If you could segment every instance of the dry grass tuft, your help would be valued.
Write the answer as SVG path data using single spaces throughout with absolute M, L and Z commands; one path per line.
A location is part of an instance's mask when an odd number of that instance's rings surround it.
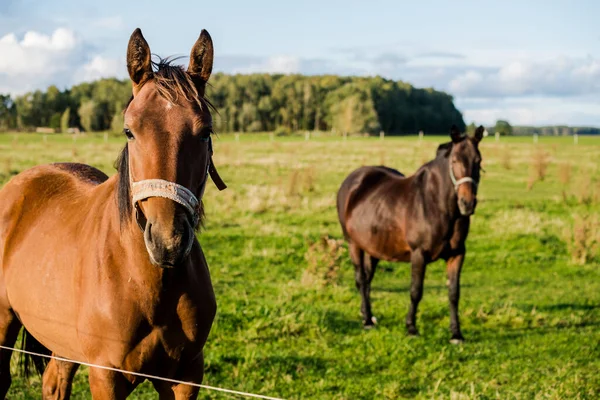
M 568 202 L 569 196 L 567 192 L 567 188 L 571 181 L 571 173 L 572 167 L 570 163 L 561 163 L 558 167 L 559 180 L 563 187 L 562 192 L 563 201 L 566 203 Z
M 600 220 L 598 216 L 593 214 L 587 214 L 575 216 L 572 226 L 566 233 L 566 239 L 573 262 L 580 264 L 584 264 L 600 257 Z
M 558 165 L 558 170 L 559 180 L 562 185 L 566 187 L 570 182 L 571 181 L 571 177 L 572 167 L 570 163 L 562 163 Z
M 301 197 L 306 194 L 314 192 L 316 189 L 315 183 L 316 179 L 316 171 L 314 167 L 310 166 L 311 167 L 293 169 L 288 178 L 285 190 L 285 195 L 292 197 Z
M 12 159 L 13 158 L 9 157 L 5 159 L 4 164 L 4 170 L 6 175 L 10 175 L 12 170 Z
M 535 152 L 532 156 L 530 166 L 530 173 L 527 188 L 529 190 L 531 190 L 536 182 L 545 180 L 549 163 L 549 155 L 544 151 L 540 149 Z
M 324 236 L 319 240 L 311 244 L 305 254 L 305 258 L 309 266 L 305 270 L 302 277 L 302 284 L 308 286 L 317 286 L 322 287 L 336 285 L 339 283 L 342 257 L 344 253 L 344 241 L 340 239 L 335 239 L 328 236 Z
M 512 167 L 512 155 L 511 151 L 508 147 L 502 154 L 501 164 L 506 170 L 510 170 Z
M 594 195 L 593 190 L 592 181 L 590 175 L 585 172 L 583 172 L 579 177 L 577 181 L 573 192 L 579 204 L 588 205 L 592 203 Z

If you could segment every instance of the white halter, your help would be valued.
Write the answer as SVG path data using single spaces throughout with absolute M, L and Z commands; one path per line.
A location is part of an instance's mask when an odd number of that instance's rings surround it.
M 458 191 L 459 186 L 462 184 L 470 182 L 474 185 L 475 189 L 476 187 L 477 189 L 478 183 L 476 180 L 471 177 L 464 177 L 457 180 L 454 174 L 452 166 L 452 162 L 450 159 L 449 168 L 450 177 L 455 189 L 455 191 Z

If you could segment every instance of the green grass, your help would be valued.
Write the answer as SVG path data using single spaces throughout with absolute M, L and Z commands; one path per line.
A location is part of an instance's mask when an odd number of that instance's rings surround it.
M 335 208 L 335 193 L 345 176 L 360 165 L 382 163 L 408 174 L 433 157 L 437 144 L 447 141 L 447 137 L 405 138 L 321 138 L 305 141 L 303 137 L 270 139 L 268 135 L 242 135 L 237 142 L 231 134 L 215 138 L 215 162 L 229 189 L 220 193 L 209 183 L 205 197 L 208 225 L 199 237 L 208 260 L 218 301 L 218 314 L 205 349 L 206 384 L 285 398 L 345 399 L 408 398 L 594 399 L 600 397 L 600 269 L 597 252 L 586 265 L 572 263 L 569 235 L 575 215 L 597 215 L 600 210 L 600 138 L 580 137 L 576 147 L 571 138 L 540 137 L 536 146 L 530 138 L 485 138 L 481 145 L 486 173 L 482 177 L 478 207 L 467 243 L 468 254 L 463 271 L 460 311 L 466 343 L 458 347 L 450 344 L 445 266 L 440 262 L 428 266 L 424 297 L 417 315 L 421 336 L 413 339 L 405 335 L 404 319 L 408 310 L 410 269 L 407 264 L 381 263 L 373 282 L 373 308 L 380 324 L 371 332 L 361 329 L 360 298 L 354 286 L 353 268 L 344 250 L 338 284 L 319 286 L 303 283 L 302 277 L 308 266 L 305 256 L 311 243 L 326 235 L 341 239 Z M 96 136 L 80 137 L 75 141 L 69 136 L 16 135 L 0 135 L 0 184 L 4 184 L 11 176 L 33 165 L 57 161 L 86 162 L 112 174 L 112 163 L 125 140 L 121 138 Z M 28 381 L 16 376 L 9 397 L 23 399 L 40 398 L 39 378 Z M 531 160 L 542 150 L 549 161 L 546 178 L 526 188 L 536 169 Z M 90 398 L 84 367 L 76 377 L 74 398 Z M 149 399 L 157 397 L 146 383 L 135 391 L 132 398 Z M 233 398 L 203 390 L 199 398 Z M 571 176 L 561 178 L 559 169 L 570 163 Z

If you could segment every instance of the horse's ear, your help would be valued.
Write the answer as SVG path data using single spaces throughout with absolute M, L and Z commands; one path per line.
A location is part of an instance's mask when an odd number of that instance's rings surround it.
M 456 125 L 452 125 L 450 132 L 450 136 L 452 140 L 452 142 L 456 143 L 461 141 L 463 138 L 463 136 L 459 129 Z
M 212 39 L 207 31 L 203 29 L 198 39 L 191 50 L 189 66 L 187 71 L 198 86 L 206 84 L 212 72 L 214 51 Z
M 138 27 L 131 35 L 127 51 L 127 66 L 130 78 L 132 79 L 134 93 L 149 79 L 151 78 L 153 73 L 152 71 L 151 54 L 149 46 L 142 34 L 141 30 Z
M 479 143 L 482 139 L 484 135 L 485 128 L 481 125 L 475 130 L 475 132 L 473 138 L 473 140 L 476 142 L 474 143 Z

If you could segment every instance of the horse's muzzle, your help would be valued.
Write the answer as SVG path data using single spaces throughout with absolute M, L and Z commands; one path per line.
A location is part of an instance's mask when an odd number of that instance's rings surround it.
M 194 241 L 194 231 L 187 218 L 182 218 L 174 225 L 173 229 L 163 230 L 157 221 L 148 221 L 144 231 L 144 241 L 151 261 L 154 265 L 165 268 L 171 268 L 181 264 L 184 259 L 189 255 Z
M 477 203 L 477 200 L 474 196 L 471 200 L 467 200 L 464 198 L 459 198 L 458 203 L 459 210 L 462 216 L 469 216 L 473 214 L 474 214 Z

